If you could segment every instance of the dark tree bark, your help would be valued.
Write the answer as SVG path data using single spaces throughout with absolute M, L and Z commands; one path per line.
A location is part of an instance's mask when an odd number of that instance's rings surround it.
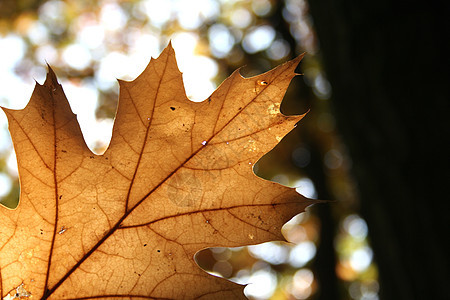
M 314 206 L 312 209 L 319 218 L 321 223 L 319 241 L 315 259 L 313 265 L 314 272 L 319 286 L 317 293 L 313 296 L 315 300 L 335 300 L 341 298 L 343 288 L 339 283 L 336 274 L 336 263 L 337 259 L 334 247 L 334 241 L 338 226 L 333 214 L 331 203 L 325 203 Z M 323 164 L 322 160 L 323 156 L 317 142 L 309 133 L 302 135 L 310 146 L 311 160 L 305 170 L 314 183 L 317 185 L 318 199 L 333 199 L 327 188 L 327 183 L 323 169 Z
M 348 147 L 353 163 L 353 172 L 358 184 L 361 202 L 361 213 L 368 223 L 371 241 L 380 273 L 380 299 L 450 299 L 449 275 L 449 260 L 450 198 L 444 190 L 449 182 L 448 163 L 450 80 L 448 65 L 449 59 L 449 2 L 399 1 L 382 0 L 376 1 L 344 0 L 310 0 L 309 5 L 318 36 L 325 69 L 333 89 L 332 101 L 339 129 Z

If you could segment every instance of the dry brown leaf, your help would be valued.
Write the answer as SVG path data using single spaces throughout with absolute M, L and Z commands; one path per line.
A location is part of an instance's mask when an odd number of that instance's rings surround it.
M 259 158 L 271 149 L 292 129 L 303 116 L 283 116 L 279 109 L 282 98 L 302 57 L 297 58 L 259 76 L 245 79 L 236 71 L 205 101 L 196 104 L 187 99 L 173 49 L 170 44 L 157 59 L 153 59 L 138 78 L 130 82 L 120 81 L 120 98 L 110 146 L 103 155 L 95 155 L 86 146 L 76 117 L 72 112 L 63 91 L 51 69 L 43 85 L 37 84 L 28 105 L 22 110 L 3 109 L 7 115 L 18 162 L 21 190 L 19 207 L 14 210 L 0 209 L 0 288 L 2 298 L 67 299 L 139 299 L 143 298 L 172 299 L 243 299 L 243 286 L 208 274 L 199 268 L 193 259 L 195 252 L 208 247 L 233 247 L 284 239 L 279 229 L 288 219 L 303 211 L 311 202 L 291 189 L 255 176 L 251 168 Z

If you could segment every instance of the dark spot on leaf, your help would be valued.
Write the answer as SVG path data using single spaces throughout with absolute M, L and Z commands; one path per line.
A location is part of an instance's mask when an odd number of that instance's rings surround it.
M 174 107 L 170 107 L 170 108 L 173 112 L 176 108 Z
M 157 251 L 158 253 L 162 251 L 158 249 Z
M 145 247 L 148 245 L 146 244 L 142 245 Z
M 67 153 L 67 151 L 65 150 L 60 150 L 64 153 Z

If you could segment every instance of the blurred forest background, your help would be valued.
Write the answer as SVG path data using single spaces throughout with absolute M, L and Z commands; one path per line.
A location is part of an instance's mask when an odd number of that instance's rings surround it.
M 172 40 L 189 97 L 194 101 L 202 101 L 236 68 L 245 66 L 240 72 L 245 76 L 259 74 L 306 51 L 297 77 L 293 81 L 281 107 L 285 114 L 309 113 L 287 137 L 254 167 L 258 175 L 298 189 L 305 196 L 334 201 L 312 207 L 286 224 L 282 230 L 289 243 L 272 242 L 254 246 L 230 249 L 218 248 L 202 251 L 197 256 L 198 263 L 208 271 L 240 283 L 252 283 L 244 290 L 250 299 L 449 299 L 449 198 L 443 191 L 448 182 L 449 98 L 448 52 L 449 5 L 441 1 L 401 3 L 387 0 L 366 3 L 356 0 L 229 0 L 192 0 L 188 1 L 124 0 L 0 0 L 0 106 L 22 109 L 28 101 L 36 81 L 43 83 L 48 63 L 54 69 L 80 122 L 87 144 L 98 153 L 104 151 L 109 142 L 118 96 L 117 78 L 131 80 L 143 70 L 152 56 L 157 57 L 163 48 Z M 0 119 L 0 202 L 11 208 L 17 204 L 19 192 L 17 168 L 5 117 L 2 112 Z

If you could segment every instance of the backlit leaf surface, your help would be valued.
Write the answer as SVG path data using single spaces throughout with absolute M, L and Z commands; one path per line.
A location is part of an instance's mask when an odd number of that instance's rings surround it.
M 251 171 L 257 160 L 270 150 L 292 129 L 303 116 L 286 116 L 280 113 L 280 104 L 301 56 L 262 75 L 245 79 L 236 71 L 205 101 L 196 103 L 187 99 L 173 49 L 170 44 L 157 59 L 153 59 L 138 78 L 130 82 L 120 81 L 120 97 L 110 145 L 103 155 L 96 155 L 86 146 L 76 117 L 72 112 L 63 91 L 51 69 L 43 85 L 37 84 L 28 105 L 22 110 L 3 109 L 7 115 L 18 162 L 21 189 L 19 206 L 14 211 L 0 207 L 0 289 L 2 298 L 17 297 L 39 299 L 153 299 L 243 299 L 243 286 L 208 274 L 199 268 L 193 259 L 195 252 L 208 247 L 235 247 L 283 239 L 280 230 L 284 223 L 313 202 L 291 189 L 258 177 Z

